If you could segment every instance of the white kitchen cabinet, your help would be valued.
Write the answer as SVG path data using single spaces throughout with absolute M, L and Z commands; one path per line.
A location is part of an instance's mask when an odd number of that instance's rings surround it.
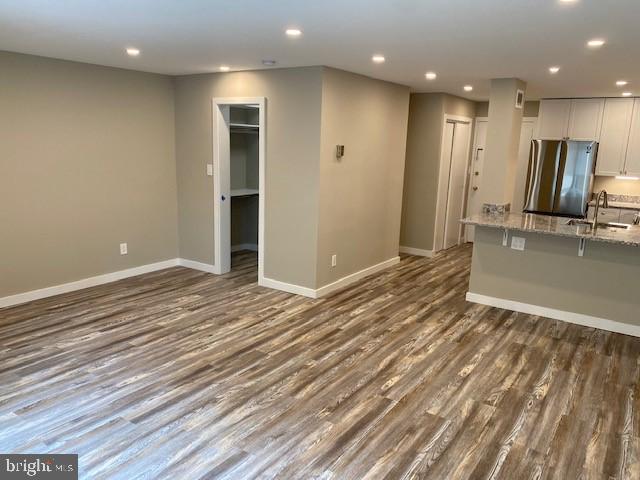
M 621 209 L 620 212 L 619 222 L 621 223 L 628 224 L 633 224 L 633 222 L 636 216 L 639 212 L 640 211 L 636 210 Z
M 604 99 L 560 99 L 542 100 L 540 104 L 537 139 L 559 140 L 566 139 L 599 141 L 604 107 Z
M 615 222 L 619 222 L 620 216 L 620 209 L 614 208 L 604 208 L 600 207 L 598 215 L 598 222 L 601 223 Z M 590 220 L 594 220 L 595 210 L 595 206 L 589 206 L 588 217 Z
M 563 99 L 557 100 L 541 100 L 538 121 L 538 129 L 536 138 L 546 140 L 560 140 L 568 136 L 568 131 L 569 119 L 571 111 L 571 99 Z
M 596 170 L 596 175 L 610 176 L 623 175 L 627 153 L 627 147 L 634 108 L 634 99 L 616 99 L 608 98 L 605 102 L 597 159 Z
M 623 175 L 628 176 L 640 177 L 640 98 L 636 98 L 634 104 L 633 115 L 630 132 L 629 141 L 627 149 L 625 167 L 623 171 Z
M 593 99 L 575 99 L 571 100 L 571 106 L 567 135 L 571 140 L 592 141 L 599 141 L 600 137 L 604 107 L 604 99 L 599 98 Z

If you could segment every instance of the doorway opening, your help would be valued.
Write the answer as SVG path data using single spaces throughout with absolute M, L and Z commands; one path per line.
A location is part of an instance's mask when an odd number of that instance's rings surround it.
M 461 244 L 463 230 L 460 221 L 464 216 L 467 179 L 467 169 L 470 146 L 472 123 L 470 118 L 449 115 L 445 115 L 441 155 L 435 235 L 434 245 L 436 251 L 447 249 Z
M 213 168 L 214 194 L 214 272 L 221 275 L 230 272 L 241 274 L 251 274 L 257 268 L 258 282 L 263 278 L 264 253 L 265 171 L 265 98 L 213 98 Z
M 480 190 L 481 190 L 488 121 L 488 117 L 477 117 L 475 123 L 473 154 L 470 160 L 468 182 L 469 186 L 468 190 L 466 215 L 469 216 L 481 213 L 482 207 Z M 520 137 L 513 198 L 511 204 L 511 211 L 519 213 L 523 210 L 525 194 L 526 181 L 529 159 L 530 144 L 534 137 L 537 121 L 537 117 L 523 117 Z M 474 242 L 474 226 L 466 226 L 465 237 L 467 242 Z

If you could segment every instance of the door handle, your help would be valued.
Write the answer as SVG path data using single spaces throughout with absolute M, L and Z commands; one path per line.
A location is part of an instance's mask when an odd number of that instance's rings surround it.
M 473 188 L 473 191 L 477 191 L 478 189 L 477 185 L 476 187 L 475 185 Z
M 221 201 L 225 201 L 226 199 L 226 198 L 223 194 L 221 197 Z

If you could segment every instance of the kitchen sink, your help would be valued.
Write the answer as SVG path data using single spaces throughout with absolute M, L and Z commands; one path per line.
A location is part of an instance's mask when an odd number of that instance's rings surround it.
M 628 229 L 631 225 L 621 223 L 611 222 L 606 223 L 598 223 L 597 228 L 622 229 Z M 571 219 L 565 224 L 572 226 L 580 226 L 589 227 L 589 229 L 592 229 L 594 225 L 592 221 L 577 219 Z
M 566 225 L 573 226 L 586 226 L 593 227 L 593 222 L 586 220 L 576 219 L 572 219 L 568 221 L 567 221 Z

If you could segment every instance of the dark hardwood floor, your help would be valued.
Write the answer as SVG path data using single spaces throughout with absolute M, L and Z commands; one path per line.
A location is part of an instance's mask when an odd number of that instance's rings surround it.
M 207 478 L 358 479 L 369 478 L 640 479 L 640 339 L 464 302 L 472 250 L 466 245 L 433 259 L 405 256 L 400 264 L 323 300 L 311 300 L 257 286 L 254 254 L 237 255 L 233 273 L 219 277 L 182 268 L 174 268 L 0 311 L 0 452 L 79 453 L 81 478 Z

